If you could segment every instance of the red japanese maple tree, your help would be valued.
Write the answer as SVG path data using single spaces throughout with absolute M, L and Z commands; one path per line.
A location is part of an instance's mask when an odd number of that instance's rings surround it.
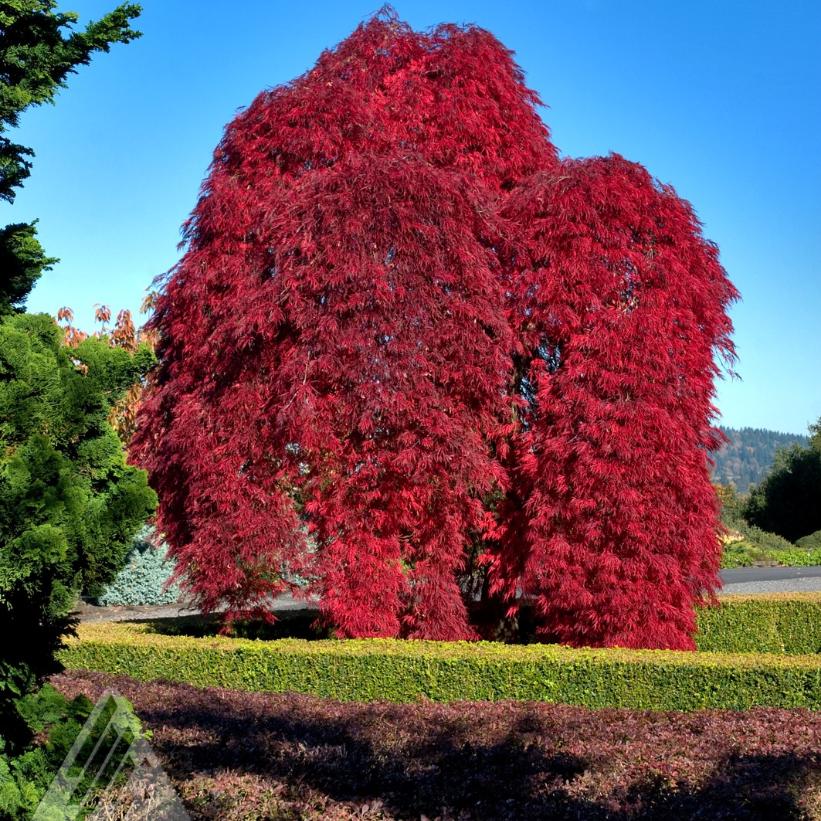
M 534 595 L 544 633 L 566 643 L 692 649 L 695 626 L 693 603 L 715 589 L 720 557 L 717 547 L 716 497 L 708 476 L 708 455 L 720 442 L 711 424 L 715 352 L 732 359 L 731 326 L 725 307 L 737 296 L 718 262 L 716 248 L 702 238 L 693 210 L 670 189 L 655 182 L 644 168 L 617 157 L 563 161 L 561 171 L 535 175 L 509 198 L 503 213 L 521 228 L 526 251 L 515 260 L 515 323 L 526 357 L 520 374 L 529 402 L 517 440 L 516 477 L 496 561 L 495 586 L 513 598 L 518 588 Z
M 228 619 L 267 612 L 271 595 L 290 587 L 318 594 L 325 619 L 344 636 L 474 637 L 467 607 L 478 567 L 487 575 L 486 589 L 516 608 L 523 594 L 536 598 L 544 635 L 579 644 L 691 647 L 694 602 L 716 587 L 719 547 L 706 459 L 717 438 L 710 424 L 715 351 L 732 355 L 726 307 L 735 294 L 688 206 L 622 158 L 561 163 L 513 57 L 491 34 L 474 27 L 445 26 L 418 34 L 387 12 L 367 22 L 296 81 L 264 93 L 226 129 L 198 204 L 186 227 L 187 252 L 166 281 L 154 317 L 160 363 L 142 407 L 133 449 L 160 496 L 160 522 L 189 589 L 204 609 L 228 606 Z

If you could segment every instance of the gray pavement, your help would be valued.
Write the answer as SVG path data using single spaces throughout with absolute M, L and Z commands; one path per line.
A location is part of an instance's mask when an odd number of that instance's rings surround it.
M 761 593 L 821 591 L 821 566 L 809 567 L 755 567 L 728 569 L 721 572 L 723 587 L 721 593 L 726 594 L 754 594 Z
M 147 619 L 179 618 L 200 615 L 200 610 L 190 608 L 184 603 L 165 605 L 120 606 L 100 607 L 84 603 L 78 607 L 76 614 L 82 622 L 117 621 L 125 621 Z M 289 594 L 283 594 L 272 600 L 273 610 L 282 615 L 316 608 L 316 602 L 296 598 Z
M 821 591 L 821 566 L 807 567 L 753 567 L 722 570 L 721 575 L 723 586 L 719 595 L 788 592 Z M 100 607 L 84 604 L 78 610 L 79 619 L 84 622 L 171 618 L 199 615 L 197 610 L 189 609 L 184 605 Z M 287 593 L 273 600 L 273 609 L 283 615 L 303 610 L 316 609 L 316 602 L 297 599 Z

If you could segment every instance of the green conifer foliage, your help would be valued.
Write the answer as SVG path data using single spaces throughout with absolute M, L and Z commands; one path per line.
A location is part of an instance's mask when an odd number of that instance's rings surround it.
M 143 471 L 127 465 L 122 447 L 107 418 L 111 405 L 151 362 L 151 354 L 143 348 L 133 355 L 92 337 L 71 351 L 63 345 L 61 331 L 48 316 L 21 314 L 0 321 L 0 635 L 4 644 L 0 664 L 0 734 L 9 746 L 27 741 L 25 728 L 13 704 L 58 668 L 53 656 L 70 625 L 69 613 L 81 588 L 94 593 L 112 579 L 121 566 L 132 536 L 153 510 L 156 500 Z

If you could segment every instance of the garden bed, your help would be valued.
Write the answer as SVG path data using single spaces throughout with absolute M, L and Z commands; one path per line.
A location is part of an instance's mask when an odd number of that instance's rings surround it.
M 94 699 L 107 687 L 129 698 L 153 735 L 152 745 L 194 819 L 368 819 L 563 819 L 676 818 L 743 819 L 821 817 L 821 714 L 804 710 L 697 711 L 689 714 L 622 710 L 596 710 L 539 703 L 353 704 L 298 695 L 254 694 L 157 682 L 149 683 L 95 673 L 68 672 L 53 682 L 70 696 L 81 692 Z

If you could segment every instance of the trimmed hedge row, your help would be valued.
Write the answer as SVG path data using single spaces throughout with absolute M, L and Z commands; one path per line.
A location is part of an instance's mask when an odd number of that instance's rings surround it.
M 821 592 L 759 595 L 738 595 L 722 597 L 720 607 L 701 608 L 698 615 L 699 632 L 695 639 L 699 650 L 740 653 L 774 653 L 796 655 L 821 653 Z
M 821 708 L 821 657 L 609 649 L 574 649 L 552 645 L 506 645 L 487 642 L 455 643 L 387 640 L 306 641 L 291 639 L 264 641 L 218 637 L 200 638 L 161 635 L 140 624 L 85 624 L 61 654 L 66 667 L 122 674 L 141 680 L 163 679 L 195 685 L 254 691 L 305 693 L 342 700 L 411 702 L 422 698 L 443 702 L 466 700 L 535 700 L 588 706 L 675 710 L 764 706 Z

